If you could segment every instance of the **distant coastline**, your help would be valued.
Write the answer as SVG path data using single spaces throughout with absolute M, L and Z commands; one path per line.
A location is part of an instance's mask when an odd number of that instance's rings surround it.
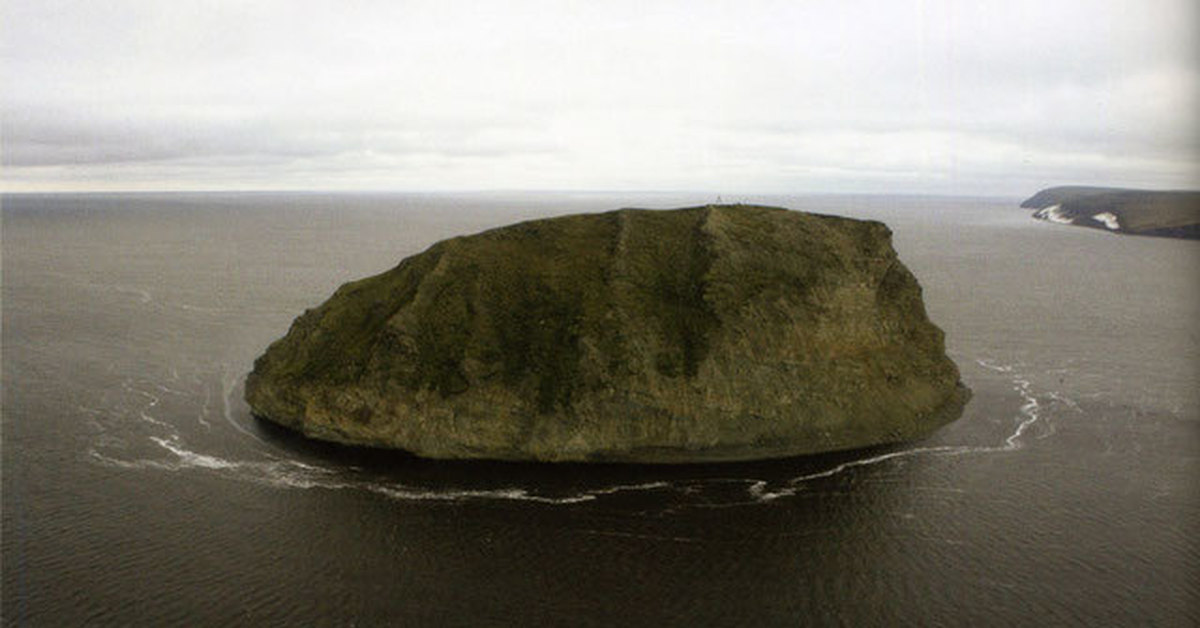
M 1080 186 L 1061 186 L 1044 189 L 1022 202 L 1021 207 L 1035 210 L 1033 218 L 1051 222 L 1100 229 L 1123 234 L 1190 239 L 1200 239 L 1200 191 L 1160 191 Z

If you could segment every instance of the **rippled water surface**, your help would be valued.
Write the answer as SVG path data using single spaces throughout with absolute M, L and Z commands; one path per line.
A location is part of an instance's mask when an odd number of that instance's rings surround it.
M 1194 625 L 1200 621 L 1200 372 L 1200 243 L 1121 236 L 1034 221 L 1010 199 L 883 197 L 778 197 L 747 200 L 887 221 L 901 256 L 922 282 L 930 315 L 947 333 L 948 349 L 975 394 L 962 419 L 922 442 L 896 447 L 762 463 L 667 467 L 445 463 L 311 443 L 249 417 L 240 388 L 254 358 L 304 310 L 327 298 L 340 283 L 385 270 L 440 239 L 532 217 L 630 206 L 671 207 L 712 201 L 705 196 L 176 194 L 156 195 L 3 196 L 3 562 L 2 614 L 5 625 L 540 625 Z

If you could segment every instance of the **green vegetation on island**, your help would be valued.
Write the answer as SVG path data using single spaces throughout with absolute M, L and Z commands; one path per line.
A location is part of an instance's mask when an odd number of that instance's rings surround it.
M 753 206 L 709 206 L 666 211 L 626 210 L 531 221 L 440 242 L 387 272 L 342 286 L 329 300 L 299 317 L 285 337 L 270 346 L 247 379 L 246 397 L 256 415 L 322 440 L 401 449 L 426 457 L 561 461 L 693 462 L 769 458 L 862 447 L 919 438 L 959 416 L 969 394 L 944 350 L 943 333 L 927 319 L 918 283 L 892 250 L 890 230 L 881 223 Z

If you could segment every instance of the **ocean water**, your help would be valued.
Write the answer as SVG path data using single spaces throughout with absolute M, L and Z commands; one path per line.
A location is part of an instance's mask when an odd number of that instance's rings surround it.
M 974 396 L 962 418 L 921 443 L 761 463 L 663 467 L 437 462 L 308 442 L 250 417 L 240 388 L 254 358 L 304 310 L 326 299 L 340 283 L 385 270 L 440 239 L 532 217 L 633 206 L 665 208 L 714 201 L 706 195 L 113 194 L 109 195 L 5 195 L 2 199 L 2 617 L 4 625 L 437 625 L 456 626 L 1137 625 L 1192 626 L 1200 616 L 1200 242 L 1118 236 L 1035 221 L 1011 199 L 825 196 L 728 198 L 887 221 L 901 257 L 921 281 L 929 310 Z

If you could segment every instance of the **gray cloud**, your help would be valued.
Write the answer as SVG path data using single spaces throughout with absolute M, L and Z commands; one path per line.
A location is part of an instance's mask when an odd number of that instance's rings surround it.
M 239 156 L 277 162 L 302 159 L 318 159 L 350 154 L 377 153 L 395 156 L 414 155 L 503 158 L 518 154 L 552 154 L 560 148 L 521 123 L 480 120 L 419 120 L 402 127 L 352 120 L 292 120 L 257 117 L 211 117 L 188 115 L 145 117 L 82 117 L 69 112 L 21 111 L 4 115 L 3 135 L 5 142 L 2 164 L 7 167 L 100 164 L 124 164 Z
M 10 0 L 0 5 L 0 52 L 6 96 L 0 114 L 0 160 L 6 187 L 316 187 L 431 188 L 520 187 L 744 189 L 748 191 L 931 191 L 1024 194 L 1028 185 L 1066 181 L 1185 187 L 1200 179 L 1200 75 L 1195 34 L 1197 8 L 1186 0 L 1129 1 L 995 2 L 848 0 L 636 3 L 284 1 L 176 3 L 150 1 Z

